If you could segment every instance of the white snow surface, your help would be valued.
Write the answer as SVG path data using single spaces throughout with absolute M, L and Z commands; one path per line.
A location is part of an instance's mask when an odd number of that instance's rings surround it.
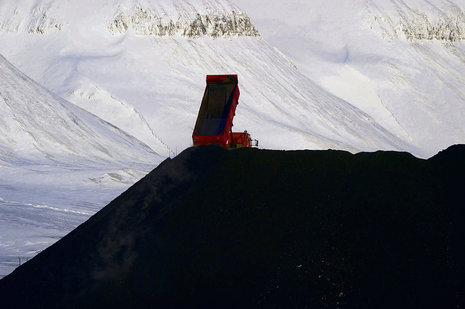
M 30 257 L 51 244 L 84 221 L 164 159 L 140 141 L 94 115 L 51 93 L 20 72 L 0 55 L 0 161 L 0 275 L 7 275 L 19 262 L 18 257 Z
M 457 0 L 375 0 L 357 1 L 317 0 L 313 1 L 301 0 L 233 0 L 243 8 L 268 42 L 278 48 L 296 64 L 297 69 L 326 90 L 365 112 L 391 133 L 421 150 L 405 149 L 421 157 L 429 157 L 453 144 L 465 142 L 465 128 L 463 120 L 465 115 L 465 2 Z
M 15 32 L 4 31 L 0 36 L 0 42 L 5 42 L 0 49 L 12 62 L 46 87 L 133 135 L 160 153 L 176 153 L 192 144 L 191 135 L 205 86 L 205 75 L 234 73 L 239 75 L 241 98 L 235 122 L 236 130 L 248 130 L 265 148 L 284 149 L 320 149 L 335 148 L 353 151 L 384 149 L 409 150 L 422 156 L 422 149 L 417 149 L 400 129 L 393 133 L 376 121 L 369 114 L 326 91 L 296 69 L 292 61 L 260 37 L 244 12 L 229 1 L 158 1 L 79 1 L 56 1 L 17 1 L 0 9 L 6 17 L 18 13 L 16 22 L 4 22 L 4 29 L 15 28 Z M 36 25 L 32 7 L 41 9 L 45 25 L 62 24 L 62 27 L 50 27 L 30 33 L 30 25 Z M 172 21 L 174 32 L 159 33 L 153 29 L 154 24 L 163 28 Z M 124 26 L 117 22 L 123 11 Z M 223 29 L 216 32 L 211 29 Z
M 152 162 L 157 156 L 150 148 L 133 137 L 86 111 L 49 92 L 20 72 L 0 55 L 0 108 L 2 112 L 0 116 L 0 160 L 9 163 L 28 160 L 59 162 L 122 162 L 138 162 L 143 163 Z
M 238 74 L 241 94 L 234 122 L 236 131 L 248 130 L 264 149 L 342 149 L 351 151 L 398 150 L 426 158 L 451 145 L 465 141 L 465 82 L 464 3 L 460 0 L 350 0 L 344 1 L 326 0 L 83 0 L 1 0 L 0 5 L 0 52 L 15 66 L 44 87 L 80 107 L 75 107 L 54 95 L 34 92 L 40 87 L 19 73 L 29 86 L 10 91 L 8 98 L 37 97 L 41 103 L 30 121 L 29 104 L 18 107 L 19 121 L 35 127 L 31 135 L 18 123 L 14 130 L 5 131 L 2 126 L 15 124 L 7 105 L 1 101 L 5 90 L 0 88 L 0 105 L 5 116 L 1 118 L 0 163 L 0 274 L 2 256 L 24 255 L 41 250 L 84 220 L 149 170 L 150 162 L 158 163 L 162 158 L 153 154 L 173 155 L 190 146 L 192 132 L 204 90 L 206 74 Z M 81 107 L 120 129 L 110 128 L 97 118 L 83 112 Z M 12 66 L 1 60 L 2 68 Z M 80 123 L 91 128 L 90 133 Z M 66 125 L 55 127 L 61 121 Z

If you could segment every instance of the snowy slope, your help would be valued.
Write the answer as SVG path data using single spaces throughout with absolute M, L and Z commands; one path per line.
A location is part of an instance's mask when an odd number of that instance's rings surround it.
M 49 92 L 20 72 L 0 55 L 0 251 L 0 275 L 4 275 L 12 270 L 19 257 L 30 257 L 54 242 L 81 223 L 164 159 L 138 140 L 91 114 Z
M 234 73 L 239 74 L 241 97 L 235 122 L 236 130 L 247 129 L 266 148 L 288 149 L 309 148 L 318 149 L 335 148 L 351 150 L 400 149 L 424 155 L 423 149 L 411 145 L 407 135 L 395 122 L 391 130 L 358 108 L 327 92 L 296 69 L 292 61 L 262 39 L 257 29 L 244 12 L 228 1 L 116 1 L 112 3 L 89 1 L 76 3 L 72 1 L 23 1 L 0 5 L 3 29 L 0 35 L 1 51 L 21 69 L 48 88 L 135 136 L 160 153 L 177 152 L 191 145 L 191 136 L 204 88 L 205 74 Z M 34 10 L 42 11 L 39 23 Z
M 465 5 L 463 1 L 387 0 L 354 1 L 258 0 L 254 1 L 234 0 L 247 11 L 265 39 L 281 50 L 295 62 L 299 70 L 325 89 L 361 109 L 394 134 L 404 136 L 412 143 L 423 150 L 427 157 L 450 145 L 465 142 L 465 128 L 463 124 L 465 112 Z
M 91 114 L 52 94 L 18 71 L 0 54 L 0 108 L 2 112 L 0 116 L 0 146 L 2 150 L 0 159 L 9 162 L 15 162 L 18 158 L 55 161 L 62 162 L 70 161 L 135 162 L 153 162 L 158 156 L 145 145 L 139 141 Z

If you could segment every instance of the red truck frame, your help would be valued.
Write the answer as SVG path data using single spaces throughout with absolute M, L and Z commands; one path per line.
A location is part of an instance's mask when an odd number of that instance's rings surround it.
M 201 145 L 218 144 L 226 148 L 251 147 L 252 144 L 250 136 L 246 131 L 238 133 L 232 131 L 233 121 L 240 94 L 237 75 L 207 75 L 206 80 L 206 87 L 192 137 L 194 146 Z

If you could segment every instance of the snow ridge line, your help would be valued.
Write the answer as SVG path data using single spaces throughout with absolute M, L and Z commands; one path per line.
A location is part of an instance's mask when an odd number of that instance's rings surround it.
M 76 214 L 90 216 L 94 214 L 95 212 L 84 211 L 70 210 L 72 209 L 53 207 L 54 206 L 35 204 L 18 202 L 14 201 L 10 201 L 0 198 L 0 202 L 7 204 L 26 206 L 28 206 L 34 208 L 51 210 L 61 212 Z

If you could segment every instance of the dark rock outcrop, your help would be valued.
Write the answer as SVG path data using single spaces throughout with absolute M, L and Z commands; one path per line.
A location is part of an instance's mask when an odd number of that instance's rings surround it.
M 208 37 L 218 38 L 219 37 L 230 37 L 234 36 L 241 37 L 260 37 L 259 31 L 252 23 L 250 19 L 244 12 L 237 10 L 233 10 L 229 12 L 223 12 L 213 11 L 208 14 L 203 14 L 192 12 L 184 12 L 178 16 L 169 16 L 165 14 L 160 15 L 154 9 L 137 7 L 133 12 L 127 11 L 120 12 L 108 26 L 108 30 L 114 34 L 120 34 L 125 33 L 131 28 L 136 35 L 163 37 L 174 36 L 178 35 L 189 38 Z
M 251 149 L 226 151 L 216 146 L 190 148 L 174 159 L 168 159 L 152 172 L 71 233 L 0 281 L 1 308 L 77 308 L 120 307 L 149 308 L 394 308 L 463 308 L 465 304 L 465 251 L 464 247 L 465 195 L 463 188 L 465 173 L 465 146 L 454 146 L 428 160 L 420 160 L 407 153 L 385 152 L 352 154 L 340 151 L 271 151 Z

